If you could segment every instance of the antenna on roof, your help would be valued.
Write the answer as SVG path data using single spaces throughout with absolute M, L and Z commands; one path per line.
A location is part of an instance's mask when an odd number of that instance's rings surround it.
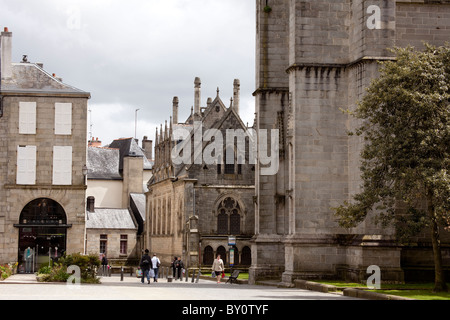
M 89 136 L 89 140 L 92 141 L 93 139 L 93 134 L 92 130 L 93 126 L 92 119 L 92 111 L 90 107 L 88 111 L 89 112 L 90 124 L 89 129 L 90 127 Z

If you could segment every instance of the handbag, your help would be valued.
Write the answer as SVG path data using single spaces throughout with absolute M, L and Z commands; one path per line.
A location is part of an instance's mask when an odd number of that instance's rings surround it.
M 225 276 L 225 272 L 223 270 L 222 272 L 222 278 L 226 277 Z

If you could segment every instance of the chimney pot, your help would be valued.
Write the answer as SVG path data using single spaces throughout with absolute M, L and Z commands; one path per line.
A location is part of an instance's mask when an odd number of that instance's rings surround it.
M 12 33 L 8 31 L 8 27 L 5 27 L 1 35 L 0 40 L 1 41 L 0 48 L 0 71 L 1 79 L 12 79 Z

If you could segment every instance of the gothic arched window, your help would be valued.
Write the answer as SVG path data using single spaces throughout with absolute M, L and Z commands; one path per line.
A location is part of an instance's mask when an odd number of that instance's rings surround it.
M 241 228 L 240 226 L 241 222 L 240 207 L 238 202 L 234 199 L 230 197 L 224 198 L 224 200 L 220 202 L 218 209 L 218 221 L 217 219 L 218 224 L 217 233 L 221 235 L 230 234 L 241 234 Z
M 224 209 L 220 209 L 219 211 L 218 220 L 218 234 L 228 234 L 228 215 L 227 215 L 225 210 Z
M 210 246 L 206 246 L 204 250 L 203 261 L 203 265 L 212 265 L 214 260 L 214 255 L 213 248 Z
M 251 264 L 251 249 L 247 246 L 246 246 L 242 249 L 241 258 L 241 264 L 243 265 L 250 266 Z

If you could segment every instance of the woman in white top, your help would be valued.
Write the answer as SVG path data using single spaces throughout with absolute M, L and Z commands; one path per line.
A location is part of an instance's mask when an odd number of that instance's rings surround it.
M 222 276 L 222 272 L 224 271 L 224 265 L 223 261 L 220 257 L 220 254 L 218 254 L 217 257 L 217 259 L 215 259 L 212 266 L 212 270 L 214 273 L 217 279 L 217 283 L 219 284 Z

